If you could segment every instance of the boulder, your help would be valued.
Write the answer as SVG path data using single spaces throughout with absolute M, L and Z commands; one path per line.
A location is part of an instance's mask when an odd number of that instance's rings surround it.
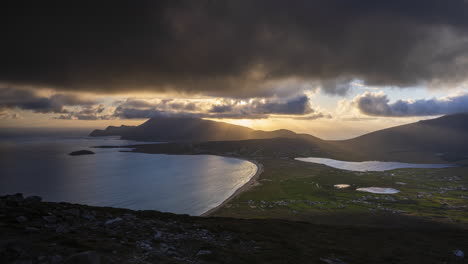
M 198 256 L 202 256 L 214 254 L 213 253 L 211 250 L 205 250 L 201 249 L 203 250 L 199 250 L 196 255 Z
M 56 233 L 68 233 L 69 231 L 68 227 L 64 225 L 59 225 L 56 229 Z
M 321 261 L 328 264 L 346 264 L 345 262 L 337 258 L 320 258 Z
M 123 221 L 123 219 L 119 217 L 112 219 L 106 221 L 105 224 L 106 225 L 110 225 L 115 223 L 119 223 L 119 222 Z
M 67 215 L 71 215 L 77 217 L 81 216 L 80 215 L 80 210 L 77 208 L 70 208 L 72 209 L 67 209 L 62 212 Z
M 463 259 L 465 255 L 463 251 L 459 249 L 457 249 L 453 251 L 454 256 L 458 258 Z
M 99 264 L 101 263 L 100 256 L 94 251 L 86 251 L 80 253 L 74 254 L 65 259 L 64 263 L 69 264 Z
M 29 220 L 28 219 L 28 218 L 24 216 L 18 216 L 17 218 L 16 216 L 16 221 L 19 223 L 23 223 Z
M 24 198 L 22 193 L 17 193 L 13 195 L 9 195 L 6 197 L 7 201 L 14 202 L 21 202 L 25 199 Z
M 32 203 L 40 203 L 42 201 L 42 197 L 38 196 L 29 196 L 25 198 L 25 202 Z
M 43 216 L 44 221 L 45 221 L 49 224 L 55 224 L 57 221 L 57 217 L 53 215 L 49 215 L 47 216 Z
M 26 228 L 25 226 L 25 231 L 28 233 L 36 233 L 40 232 L 40 229 L 39 228 L 27 226 Z

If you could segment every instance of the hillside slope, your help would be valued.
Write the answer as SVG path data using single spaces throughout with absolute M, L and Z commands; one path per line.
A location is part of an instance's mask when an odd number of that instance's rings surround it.
M 0 263 L 215 263 L 414 263 L 461 263 L 462 259 L 456 258 L 452 253 L 454 249 L 467 247 L 467 239 L 463 230 L 447 225 L 420 224 L 406 228 L 359 227 L 318 225 L 293 221 L 267 219 L 263 220 L 195 217 L 150 211 L 135 211 L 124 209 L 88 206 L 75 204 L 42 202 L 40 197 L 24 197 L 20 194 L 0 197 Z
M 247 152 L 254 156 L 258 156 L 267 153 L 267 156 L 302 156 L 315 153 L 316 156 L 324 156 L 344 160 L 385 160 L 415 162 L 425 162 L 458 161 L 468 159 L 468 114 L 454 114 L 381 130 L 348 140 L 334 141 L 323 140 L 308 134 L 298 134 L 288 130 L 264 131 L 254 130 L 250 128 L 221 122 L 191 118 L 153 118 L 138 126 L 109 127 L 105 130 L 95 130 L 89 136 L 119 136 L 123 139 L 143 141 L 182 142 L 231 141 L 239 141 L 232 144 L 228 142 L 202 146 L 210 152 L 218 151 L 222 148 L 224 152 L 238 152 L 247 148 Z M 275 138 L 296 139 L 292 141 L 285 141 L 271 140 Z M 192 145 L 190 152 L 197 152 Z M 262 141 L 244 141 L 253 139 Z M 170 148 L 181 146 L 171 145 Z M 166 148 L 161 145 L 156 148 Z
M 113 136 L 118 135 L 123 139 L 143 141 L 212 141 L 235 140 L 258 139 L 282 137 L 294 137 L 298 134 L 288 130 L 264 131 L 255 130 L 245 127 L 226 123 L 194 118 L 173 118 L 160 117 L 156 118 L 152 118 L 140 125 L 135 127 L 127 126 L 115 127 L 111 126 L 103 130 L 94 130 L 89 136 Z
M 462 160 L 468 158 L 468 113 L 460 114 L 448 115 L 433 119 L 421 121 L 409 124 L 376 131 L 362 136 L 347 140 L 341 141 L 334 141 L 333 144 L 344 151 L 358 151 L 367 156 L 377 159 L 389 159 L 400 160 L 399 156 L 406 160 L 411 159 L 425 159 L 432 157 L 440 157 L 445 160 L 450 161 Z

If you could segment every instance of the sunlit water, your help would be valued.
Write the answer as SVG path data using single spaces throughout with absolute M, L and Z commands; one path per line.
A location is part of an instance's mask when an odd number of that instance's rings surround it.
M 121 145 L 134 144 L 135 142 L 118 140 L 114 138 L 97 138 L 78 137 L 74 138 L 25 138 L 4 140 L 0 141 L 0 195 L 21 192 L 27 195 L 38 195 L 49 201 L 62 201 L 92 205 L 118 207 L 141 210 L 151 209 L 169 212 L 199 215 L 223 202 L 256 173 L 257 166 L 250 162 L 238 159 L 207 155 L 163 155 L 121 152 L 117 149 L 90 149 L 89 146 L 106 145 Z M 68 156 L 69 152 L 88 148 L 97 154 L 94 155 Z
M 423 164 L 409 163 L 393 162 L 371 161 L 356 162 L 342 161 L 332 159 L 324 158 L 309 157 L 307 158 L 295 158 L 295 160 L 323 164 L 332 167 L 344 170 L 357 171 L 365 172 L 366 171 L 384 171 L 396 169 L 407 168 L 443 168 L 452 167 L 455 165 L 449 164 Z

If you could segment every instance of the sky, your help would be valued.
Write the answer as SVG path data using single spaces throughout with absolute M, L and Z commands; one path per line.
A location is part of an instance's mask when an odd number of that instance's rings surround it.
M 120 1 L 46 1 L 10 1 L 2 7 L 0 57 L 0 129 L 23 128 L 103 128 L 109 125 L 137 125 L 154 116 L 188 116 L 232 123 L 264 130 L 287 129 L 328 139 L 345 139 L 380 129 L 459 112 L 468 112 L 468 0 L 400 0 L 386 1 L 364 0 L 307 0 L 285 1 L 280 0 Z

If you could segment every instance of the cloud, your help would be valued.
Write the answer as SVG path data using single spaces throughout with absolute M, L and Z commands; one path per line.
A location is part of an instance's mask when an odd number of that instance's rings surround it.
M 183 102 L 173 101 L 156 101 L 151 103 L 147 101 L 143 102 L 138 99 L 129 99 L 115 108 L 114 116 L 122 119 L 143 118 L 149 118 L 162 115 L 182 116 L 186 116 L 202 118 L 219 118 L 242 119 L 262 119 L 267 118 L 271 115 L 283 115 L 292 117 L 301 116 L 305 116 L 309 114 L 314 114 L 314 118 L 306 117 L 309 119 L 314 119 L 328 116 L 312 109 L 308 97 L 304 95 L 287 99 L 264 99 L 236 100 L 230 100 L 226 99 L 218 101 Z
M 323 118 L 327 119 L 331 119 L 332 117 L 332 115 L 319 112 L 317 113 L 313 113 L 309 115 L 303 116 L 298 116 L 292 117 L 292 119 L 299 120 L 314 120 Z
M 403 117 L 414 116 L 427 116 L 451 114 L 463 112 L 468 112 L 468 93 L 441 98 L 410 100 L 399 100 L 393 103 L 389 103 L 388 97 L 382 92 L 375 93 L 367 92 L 358 96 L 353 100 L 353 104 L 363 113 L 368 115 L 375 116 Z
M 3 40 L 0 44 L 0 82 L 16 85 L 27 85 L 75 91 L 89 91 L 103 93 L 150 91 L 158 92 L 171 91 L 237 98 L 280 96 L 290 96 L 303 90 L 299 84 L 308 82 L 328 93 L 344 94 L 350 88 L 346 80 L 360 79 L 367 85 L 386 85 L 404 87 L 425 83 L 442 86 L 455 84 L 465 80 L 468 73 L 468 28 L 467 3 L 463 0 L 401 0 L 383 1 L 367 0 L 351 1 L 329 0 L 309 0 L 287 1 L 280 0 L 164 1 L 46 1 L 25 4 L 20 1 L 10 1 L 1 7 L 5 11 L 1 18 L 0 28 Z
M 49 96 L 43 96 L 32 90 L 24 89 L 4 88 L 0 88 L 0 108 L 7 109 L 13 109 L 30 110 L 37 113 L 67 113 L 66 106 L 89 106 L 97 103 L 93 100 L 87 99 L 71 94 L 56 94 Z
M 184 99 L 130 98 L 111 101 L 104 104 L 100 103 L 101 99 L 90 99 L 70 93 L 41 94 L 30 89 L 0 88 L 0 114 L 2 118 L 14 118 L 10 110 L 25 110 L 37 113 L 48 113 L 61 114 L 54 119 L 85 120 L 128 119 L 142 119 L 160 116 L 187 116 L 199 118 L 259 119 L 265 119 L 272 115 L 279 116 L 297 117 L 301 116 L 310 120 L 329 116 L 312 108 L 308 97 L 304 95 L 287 98 L 252 98 L 247 100 L 219 98 L 191 99 Z
M 213 105 L 209 111 L 211 113 L 228 113 L 226 112 L 242 114 L 240 113 L 271 115 L 269 114 L 286 115 L 302 115 L 314 112 L 310 105 L 308 96 L 303 95 L 295 97 L 286 100 L 270 99 L 252 99 L 247 102 L 240 100 L 226 100 L 221 104 L 217 105 Z
M 11 112 L 11 111 L 4 110 L 0 109 L 0 119 L 21 119 L 23 118 L 20 114 Z
M 105 120 L 112 119 L 114 118 L 110 115 L 104 114 L 105 109 L 106 109 L 104 105 L 100 104 L 98 105 L 92 105 L 84 106 L 78 111 L 71 111 L 61 115 L 55 118 L 55 119 L 76 120 Z

